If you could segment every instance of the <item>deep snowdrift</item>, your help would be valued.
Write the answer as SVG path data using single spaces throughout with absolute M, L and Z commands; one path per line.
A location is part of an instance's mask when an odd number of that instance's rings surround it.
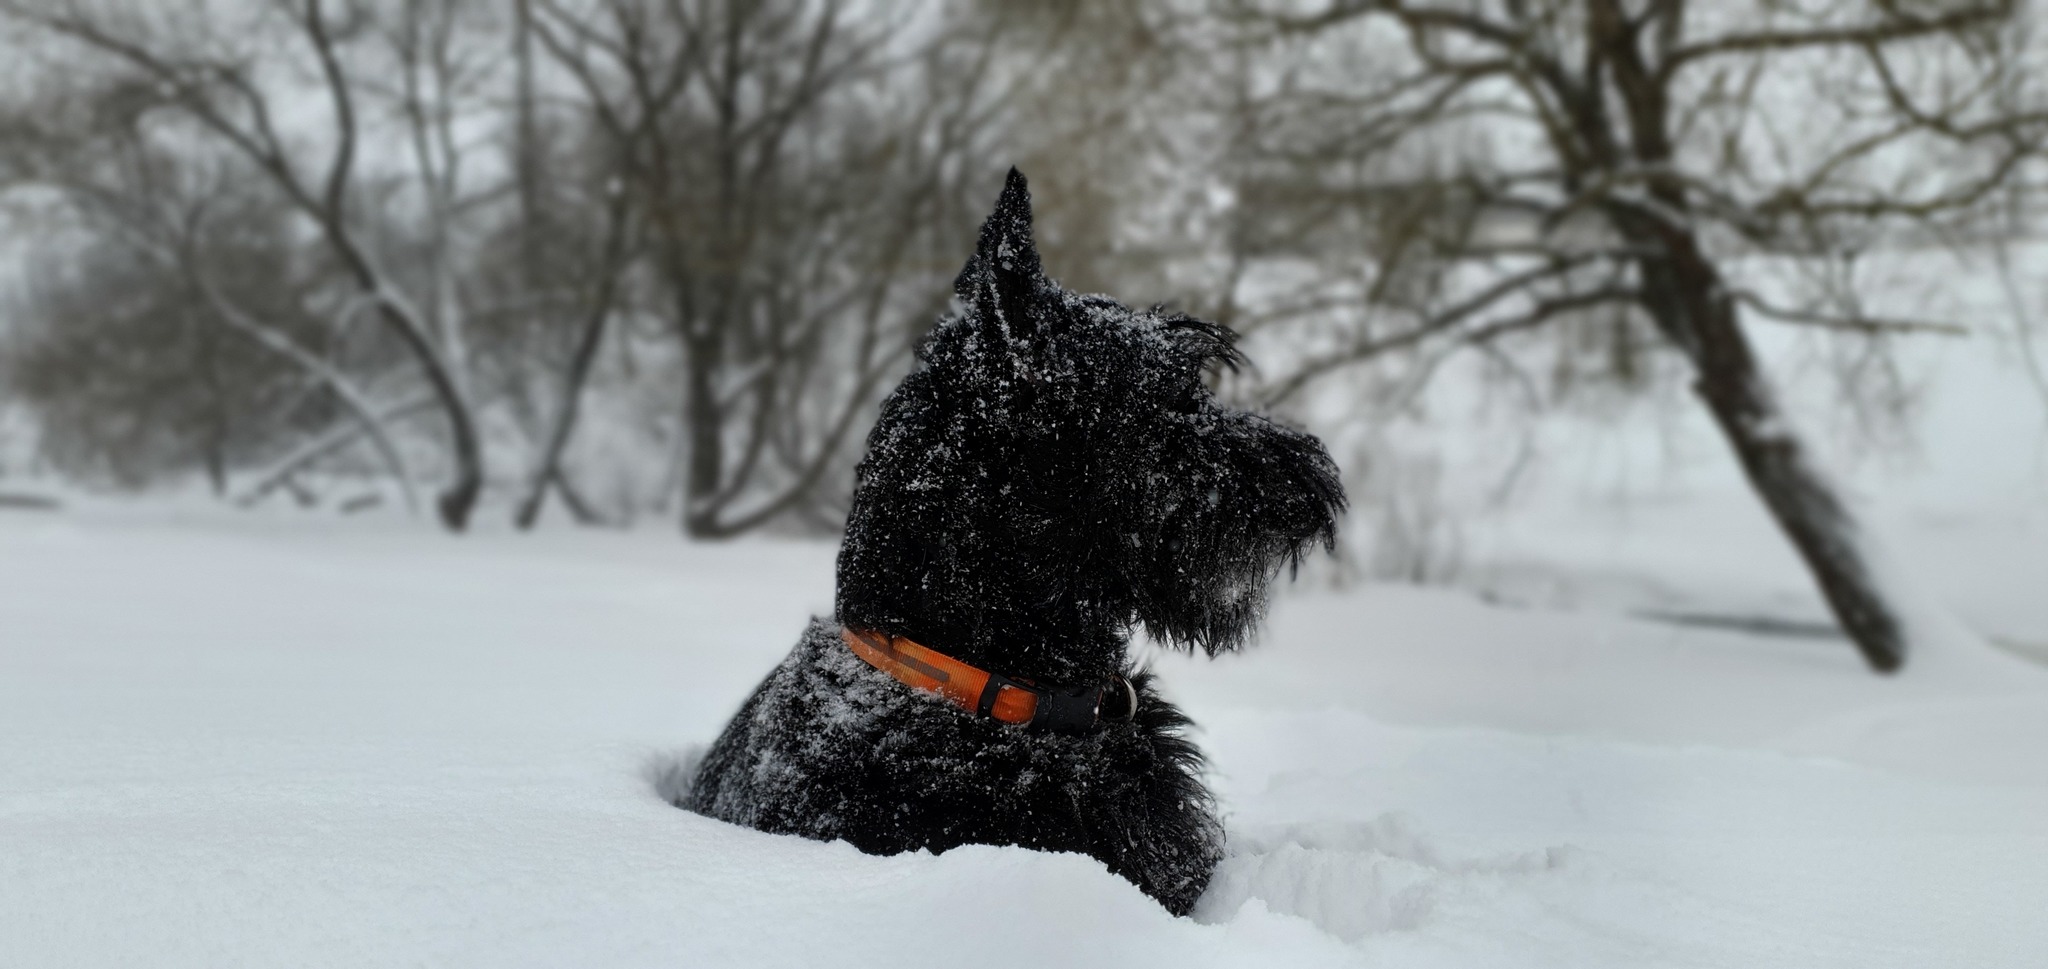
M 1194 920 L 1176 920 L 1086 858 L 990 848 L 890 858 L 724 826 L 665 806 L 645 779 L 649 767 L 708 737 L 830 596 L 830 547 L 796 544 L 683 545 L 668 534 L 444 537 L 393 524 L 99 510 L 0 515 L 0 963 L 10 966 L 1370 965 L 1375 966 L 2044 966 L 2048 949 L 2048 672 L 1989 652 L 1881 681 L 1840 642 L 1747 636 L 1604 615 L 1497 608 L 1460 594 L 1387 587 L 1284 595 L 1258 649 L 1214 664 L 1161 657 L 1166 685 L 1204 726 L 1233 848 Z

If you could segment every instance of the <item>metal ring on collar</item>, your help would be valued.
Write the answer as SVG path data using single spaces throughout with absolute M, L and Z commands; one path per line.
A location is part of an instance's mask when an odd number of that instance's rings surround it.
M 1116 676 L 1115 680 L 1123 686 L 1127 697 L 1127 704 L 1125 714 L 1116 722 L 1130 722 L 1135 718 L 1135 714 L 1138 703 L 1138 697 L 1134 685 L 1126 677 Z

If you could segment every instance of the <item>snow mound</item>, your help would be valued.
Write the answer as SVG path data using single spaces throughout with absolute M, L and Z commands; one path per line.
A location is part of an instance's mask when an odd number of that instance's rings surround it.
M 1364 823 L 1326 822 L 1276 826 L 1233 833 L 1228 853 L 1194 917 L 1205 922 L 1221 922 L 1233 917 L 1254 898 L 1270 911 L 1301 917 L 1339 939 L 1355 943 L 1370 935 L 1415 930 L 1423 925 L 1447 897 L 1497 893 L 1506 885 L 1548 875 L 1563 868 L 1575 853 L 1570 846 L 1475 857 L 1451 857 L 1422 833 L 1414 819 L 1394 812 Z

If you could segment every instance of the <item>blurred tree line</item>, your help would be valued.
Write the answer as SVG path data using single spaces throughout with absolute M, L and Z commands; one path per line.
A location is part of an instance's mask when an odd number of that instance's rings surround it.
M 1853 348 L 1847 392 L 1882 397 L 1895 341 L 1966 333 L 1954 323 L 1876 310 L 1867 298 L 1870 263 L 1901 247 L 1994 247 L 2028 225 L 2047 121 L 2031 10 L 2008 0 L 1231 0 L 863 3 L 829 0 L 0 0 L 0 42 L 16 55 L 0 104 L 0 190 L 27 245 L 1 346 L 5 391 L 34 413 L 44 460 L 77 480 L 135 488 L 196 475 L 236 501 L 369 479 L 461 530 L 487 496 L 527 527 L 553 502 L 583 522 L 669 514 L 699 538 L 769 527 L 836 529 L 867 423 L 945 299 L 975 224 L 1009 163 L 1031 175 L 1048 266 L 1071 288 L 1177 302 L 1246 333 L 1262 369 L 1227 379 L 1241 398 L 1296 413 L 1333 394 L 1396 409 L 1452 356 L 1473 355 L 1536 408 L 1573 395 L 1689 386 L 1873 667 L 1897 667 L 1908 633 L 1866 555 L 1849 506 L 1810 463 L 1751 340 L 1753 326 L 1809 328 Z
M 461 530 L 487 491 L 505 497 L 520 525 L 532 524 L 551 495 L 584 521 L 667 509 L 695 536 L 722 537 L 781 520 L 828 525 L 837 517 L 867 420 L 943 301 L 1003 158 L 1079 168 L 1121 139 L 1074 151 L 1046 100 L 1100 71 L 1058 63 L 1090 56 L 1078 12 L 985 5 L 862 5 L 840 2 L 577 0 L 345 2 L 5 3 L 10 46 L 27 57 L 0 122 L 0 164 L 18 224 L 40 233 L 13 306 L 7 387 L 40 415 L 45 456 L 66 475 L 134 487 L 204 471 L 216 491 L 249 500 L 335 470 L 383 477 L 411 504 L 421 482 L 434 482 L 438 518 Z M 1108 185 L 1074 193 L 1075 234 L 1109 232 L 1117 206 Z M 1092 263 L 1077 239 L 1070 261 Z

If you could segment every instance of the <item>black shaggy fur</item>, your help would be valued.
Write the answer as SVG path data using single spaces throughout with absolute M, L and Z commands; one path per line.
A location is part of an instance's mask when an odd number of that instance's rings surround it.
M 1125 644 L 1139 622 L 1158 640 L 1214 655 L 1244 645 L 1263 610 L 1268 581 L 1317 545 L 1329 545 L 1344 498 L 1335 467 L 1315 437 L 1215 402 L 1202 377 L 1208 367 L 1238 363 L 1233 334 L 1219 325 L 1061 290 L 1041 273 L 1024 178 L 1014 170 L 955 286 L 959 303 L 919 350 L 920 365 L 887 400 L 869 441 L 838 562 L 838 622 L 906 637 L 988 670 L 1045 684 L 1093 684 L 1126 675 L 1141 695 L 1134 720 L 1072 735 L 1021 728 L 973 715 L 870 667 L 840 642 L 837 624 L 814 620 L 792 654 L 763 681 L 707 753 L 681 804 L 710 816 L 768 831 L 847 841 L 873 854 L 984 843 L 1089 853 L 1181 915 L 1198 899 L 1220 854 L 1221 833 L 1183 717 L 1133 665 Z

